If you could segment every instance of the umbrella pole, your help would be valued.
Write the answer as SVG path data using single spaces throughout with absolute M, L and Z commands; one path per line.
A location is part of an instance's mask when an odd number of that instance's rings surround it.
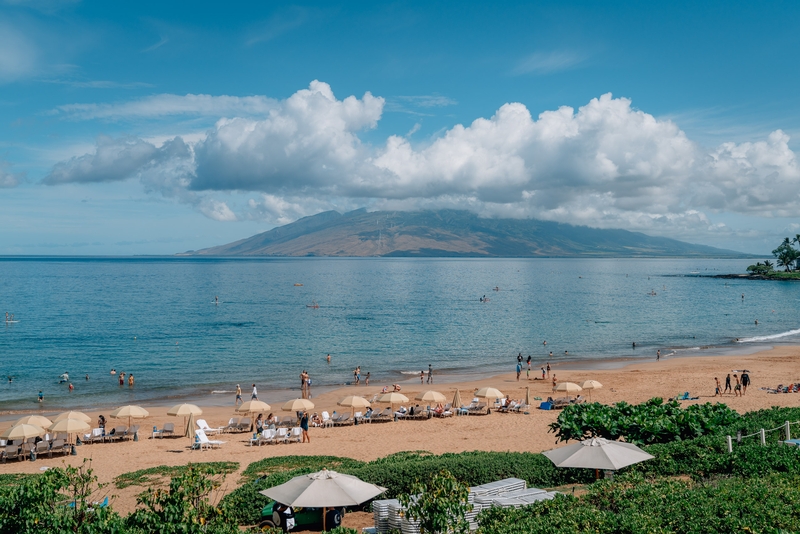
M 327 529 L 326 528 L 326 516 L 327 508 L 325 507 L 323 507 L 323 531 L 324 533 Z

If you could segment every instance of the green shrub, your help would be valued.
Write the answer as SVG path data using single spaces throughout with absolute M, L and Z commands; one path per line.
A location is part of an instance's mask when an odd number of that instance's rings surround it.
M 169 478 L 185 474 L 189 469 L 193 469 L 197 472 L 206 473 L 210 475 L 221 474 L 228 474 L 236 471 L 239 467 L 239 462 L 208 462 L 204 463 L 190 463 L 186 465 L 170 466 L 163 465 L 122 474 L 114 478 L 114 483 L 119 490 L 133 485 L 144 486 L 149 486 L 159 482 L 160 478 Z

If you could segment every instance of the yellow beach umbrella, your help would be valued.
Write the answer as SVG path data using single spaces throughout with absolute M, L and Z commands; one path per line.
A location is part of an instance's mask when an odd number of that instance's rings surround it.
M 506 396 L 496 388 L 489 387 L 485 387 L 480 389 L 476 392 L 474 396 L 479 398 L 492 399 L 498 399 Z
M 561 382 L 556 386 L 556 391 L 562 392 L 566 392 L 569 398 L 569 393 L 576 393 L 583 390 L 580 385 L 570 382 Z
M 604 386 L 601 383 L 595 380 L 587 380 L 582 383 L 581 386 L 584 389 L 589 391 L 589 395 L 591 399 L 591 391 L 595 389 L 600 389 Z
M 314 403 L 307 399 L 303 399 L 294 399 L 287 402 L 282 406 L 282 410 L 290 412 L 305 411 L 311 410 L 315 407 Z
M 33 437 L 41 436 L 46 433 L 45 429 L 37 425 L 27 424 L 23 423 L 10 427 L 0 434 L 0 438 L 8 440 L 24 440 Z
M 47 428 L 54 422 L 46 417 L 39 415 L 29 415 L 21 418 L 15 422 L 15 425 L 22 424 L 30 424 L 42 427 L 43 428 Z
M 364 409 L 370 406 L 370 402 L 363 397 L 350 395 L 352 396 L 347 396 L 337 402 L 337 405 L 345 407 L 351 407 L 353 415 L 356 408 Z
M 82 412 L 72 411 L 64 412 L 58 415 L 52 422 L 56 422 L 65 419 L 78 419 L 90 424 L 92 422 L 92 418 Z
M 236 409 L 237 412 L 248 413 L 265 412 L 271 410 L 271 406 L 266 403 L 262 401 L 255 400 L 251 400 L 243 403 Z
M 433 404 L 438 403 L 442 403 L 446 402 L 446 397 L 441 393 L 433 390 L 429 390 L 424 392 L 419 393 L 414 399 L 417 400 L 427 402 Z
M 49 428 L 49 430 L 54 433 L 66 433 L 68 436 L 67 443 L 73 443 L 71 438 L 75 433 L 85 432 L 91 429 L 91 426 L 86 422 L 80 419 L 66 419 L 54 422 Z
M 400 393 L 396 392 L 389 392 L 380 396 L 377 400 L 377 402 L 382 403 L 389 403 L 394 413 L 394 404 L 408 402 L 409 400 L 406 396 Z
M 203 412 L 201 408 L 193 404 L 184 404 L 186 403 L 173 406 L 173 407 L 168 410 L 167 415 L 174 416 L 182 416 L 184 419 L 184 426 L 188 429 L 186 418 L 192 416 L 202 415 Z
M 128 418 L 128 426 L 130 427 L 131 419 L 137 419 L 149 417 L 149 412 L 145 409 L 139 406 L 133 405 L 128 405 L 118 408 L 110 413 L 110 417 L 119 419 Z

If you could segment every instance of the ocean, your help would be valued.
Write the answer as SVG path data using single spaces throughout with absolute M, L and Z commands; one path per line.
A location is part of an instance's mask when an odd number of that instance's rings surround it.
M 800 343 L 800 283 L 717 279 L 709 275 L 743 272 L 751 261 L 699 259 L 517 259 L 301 258 L 28 258 L 0 257 L 0 314 L 13 314 L 15 323 L 0 322 L 0 413 L 41 409 L 36 396 L 41 388 L 47 409 L 107 407 L 132 403 L 167 404 L 189 398 L 207 404 L 230 404 L 237 382 L 247 395 L 255 382 L 262 400 L 285 400 L 299 395 L 299 372 L 309 370 L 313 390 L 347 384 L 358 365 L 376 387 L 412 378 L 431 363 L 439 380 L 514 371 L 517 354 L 531 355 L 536 369 L 548 362 L 599 367 L 627 361 L 654 360 L 657 349 L 664 357 L 757 350 L 778 343 Z M 135 375 L 135 387 L 119 386 L 110 369 Z M 74 392 L 58 377 L 68 371 Z

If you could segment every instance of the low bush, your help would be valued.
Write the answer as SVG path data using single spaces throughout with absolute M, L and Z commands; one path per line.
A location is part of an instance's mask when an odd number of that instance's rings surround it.
M 119 490 L 133 485 L 144 486 L 149 486 L 159 482 L 161 478 L 170 478 L 185 474 L 190 468 L 200 473 L 206 473 L 210 475 L 221 474 L 228 474 L 236 471 L 239 467 L 239 462 L 208 462 L 204 463 L 191 463 L 187 465 L 169 466 L 164 465 L 135 471 L 118 475 L 114 480 L 115 485 Z

